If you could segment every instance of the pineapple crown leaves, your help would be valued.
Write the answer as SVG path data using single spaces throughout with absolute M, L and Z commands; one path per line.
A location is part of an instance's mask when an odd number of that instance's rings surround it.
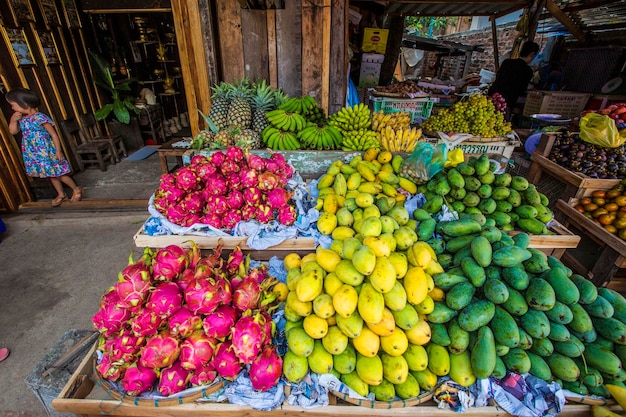
M 212 92 L 211 98 L 214 99 L 222 98 L 223 99 L 230 99 L 230 96 L 234 88 L 232 84 L 224 82 L 219 83 L 221 84 L 217 84 L 210 88 Z
M 210 117 L 206 115 L 199 109 L 197 109 L 197 110 L 204 120 L 207 125 L 207 130 L 211 131 L 213 133 L 217 133 L 219 129 L 216 126 Z

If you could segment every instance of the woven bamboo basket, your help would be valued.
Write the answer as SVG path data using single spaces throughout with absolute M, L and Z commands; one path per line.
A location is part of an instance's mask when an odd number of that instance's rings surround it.
M 366 399 L 351 398 L 347 393 L 343 393 L 332 389 L 328 391 L 339 399 L 351 404 L 368 408 L 377 409 L 384 409 L 403 408 L 421 405 L 432 399 L 433 395 L 432 391 L 427 391 L 418 396 L 404 400 L 390 401 L 391 402 L 378 401 Z

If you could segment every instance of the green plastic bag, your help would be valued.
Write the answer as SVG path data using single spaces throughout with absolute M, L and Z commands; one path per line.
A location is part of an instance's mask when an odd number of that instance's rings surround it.
M 442 143 L 434 146 L 426 142 L 419 142 L 410 156 L 403 161 L 399 171 L 400 175 L 410 179 L 418 184 L 425 183 L 431 178 L 443 169 L 447 158 L 447 149 L 446 145 Z
M 580 138 L 585 141 L 602 147 L 611 148 L 615 148 L 620 146 L 626 142 L 626 134 L 621 134 L 617 128 L 615 121 L 608 116 L 595 113 L 589 113 L 582 117 L 579 124 L 580 128 Z

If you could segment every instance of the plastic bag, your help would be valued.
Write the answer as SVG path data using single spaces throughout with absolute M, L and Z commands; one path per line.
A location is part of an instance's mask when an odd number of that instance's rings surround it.
M 447 148 L 445 144 L 439 144 L 434 146 L 425 142 L 419 142 L 410 156 L 405 159 L 402 163 L 399 172 L 400 175 L 410 179 L 418 184 L 427 182 L 432 177 L 443 169 L 447 159 Z
M 595 113 L 589 113 L 582 117 L 579 124 L 580 128 L 580 138 L 587 142 L 603 147 L 614 148 L 621 146 L 626 140 L 626 133 L 622 134 L 618 131 L 615 121 L 608 116 Z

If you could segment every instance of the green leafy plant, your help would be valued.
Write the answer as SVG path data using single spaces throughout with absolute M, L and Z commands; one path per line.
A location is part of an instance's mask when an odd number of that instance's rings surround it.
M 94 113 L 96 120 L 104 120 L 112 113 L 118 121 L 125 124 L 129 124 L 131 115 L 131 111 L 138 115 L 140 111 L 134 104 L 134 99 L 130 93 L 131 89 L 131 84 L 137 81 L 136 78 L 129 78 L 119 82 L 114 81 L 109 63 L 102 57 L 92 51 L 89 51 L 89 58 L 91 63 L 95 84 L 105 89 L 111 94 L 112 102 L 105 105 Z

